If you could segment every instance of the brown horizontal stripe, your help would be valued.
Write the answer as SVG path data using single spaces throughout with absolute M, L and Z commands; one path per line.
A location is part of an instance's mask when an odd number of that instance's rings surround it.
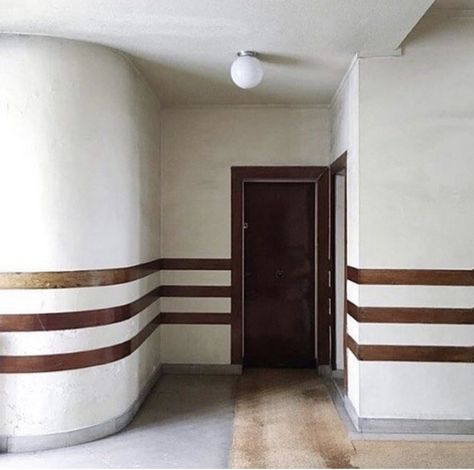
M 157 315 L 146 327 L 134 337 L 129 340 L 119 344 L 98 349 L 71 353 L 46 355 L 24 356 L 0 356 L 0 373 L 19 373 L 50 372 L 84 368 L 110 363 L 124 358 L 128 356 L 141 346 L 146 339 L 156 330 L 160 323 L 160 315 Z
M 231 290 L 230 286 L 183 286 L 169 285 L 167 286 L 161 286 L 160 291 L 161 297 L 231 297 Z
M 413 323 L 436 324 L 474 324 L 474 308 L 431 308 L 391 307 L 359 307 L 348 301 L 347 303 L 348 309 L 348 313 L 357 321 L 363 323 Z
M 50 313 L 32 314 L 0 314 L 0 332 L 37 331 L 46 331 L 82 328 L 100 326 L 120 322 L 132 318 L 160 298 L 159 288 L 156 288 L 141 298 L 131 303 L 120 306 L 108 308 L 83 311 Z
M 470 363 L 474 362 L 474 346 L 465 347 L 457 346 L 410 346 L 388 345 L 359 345 L 351 336 L 347 335 L 346 344 L 350 351 L 361 361 L 376 361 L 417 362 L 455 362 Z
M 348 266 L 347 271 L 347 278 L 351 281 L 360 284 L 385 285 L 425 285 L 448 286 L 474 286 L 474 270 L 444 270 L 412 269 L 360 269 Z
M 161 261 L 161 269 L 164 270 L 231 270 L 231 259 L 213 259 L 205 258 L 207 259 L 197 258 L 163 258 Z
M 230 324 L 230 314 L 226 313 L 203 313 L 171 312 L 161 312 L 161 324 L 185 324 L 226 325 Z
M 230 259 L 193 258 L 164 258 L 133 266 L 120 268 L 89 270 L 45 272 L 6 272 L 0 273 L 0 289 L 31 289 L 64 288 L 101 286 L 119 284 L 136 280 L 163 269 L 174 270 L 230 270 Z
M 160 259 L 134 266 L 128 267 L 109 269 L 71 271 L 49 272 L 24 272 L 0 273 L 0 289 L 32 289 L 55 288 L 69 288 L 80 287 L 101 286 L 125 283 L 144 277 L 160 270 Z
M 139 313 L 161 297 L 230 297 L 230 286 L 160 286 L 132 303 L 120 306 L 101 309 L 71 312 L 63 312 L 32 314 L 0 314 L 0 332 L 41 331 L 49 331 L 82 328 L 100 326 L 120 322 L 131 318 Z M 223 321 L 222 317 L 219 321 Z

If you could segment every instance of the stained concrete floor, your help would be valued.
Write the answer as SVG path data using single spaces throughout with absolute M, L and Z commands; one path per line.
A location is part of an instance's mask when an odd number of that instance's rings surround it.
M 68 448 L 21 454 L 0 454 L 0 466 L 2 470 L 10 468 L 227 468 L 232 438 L 234 395 L 238 377 L 226 376 L 194 376 L 164 375 L 152 391 L 139 412 L 127 429 L 116 435 L 93 442 Z

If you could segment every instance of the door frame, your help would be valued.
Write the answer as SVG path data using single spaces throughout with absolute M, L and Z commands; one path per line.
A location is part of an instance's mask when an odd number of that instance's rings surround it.
M 317 183 L 316 247 L 317 269 L 317 297 L 316 301 L 317 309 L 316 327 L 317 331 L 317 366 L 330 364 L 330 322 L 329 299 L 329 209 L 329 167 L 321 166 L 232 166 L 231 171 L 231 339 L 231 364 L 243 364 L 243 257 L 243 191 L 245 182 L 267 182 L 271 181 L 306 182 L 312 182 Z
M 335 231 L 336 221 L 336 179 L 338 175 L 344 175 L 344 273 L 344 291 L 343 314 L 343 350 L 344 372 L 344 387 L 346 387 L 347 381 L 347 353 L 346 349 L 347 339 L 347 211 L 347 151 L 344 151 L 330 166 L 330 269 L 331 287 L 330 291 L 331 299 L 331 366 L 332 370 L 336 370 L 336 304 L 336 235 Z

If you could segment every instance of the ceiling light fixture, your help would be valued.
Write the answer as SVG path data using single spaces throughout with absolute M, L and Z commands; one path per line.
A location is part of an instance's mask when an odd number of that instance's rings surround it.
M 257 53 L 253 51 L 241 51 L 237 53 L 237 57 L 232 64 L 231 69 L 231 77 L 234 83 L 239 87 L 245 89 L 253 88 L 259 85 L 263 78 L 264 73 L 262 65 L 257 56 Z

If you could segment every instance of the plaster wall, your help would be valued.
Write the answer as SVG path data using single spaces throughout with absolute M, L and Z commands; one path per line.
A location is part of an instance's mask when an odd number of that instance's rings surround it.
M 471 269 L 474 264 L 474 247 L 472 234 L 474 230 L 474 160 L 471 155 L 474 144 L 474 98 L 472 91 L 474 64 L 469 58 L 474 54 L 474 21 L 470 18 L 445 18 L 427 15 L 413 31 L 404 44 L 402 57 L 363 59 L 359 62 L 360 74 L 359 265 L 364 268 L 439 269 Z M 360 366 L 360 412 L 363 417 L 446 419 L 474 419 L 472 392 L 474 388 L 474 364 L 378 362 L 361 361 Z M 353 287 L 351 293 L 357 305 L 369 306 L 450 307 L 472 308 L 474 304 L 474 288 L 437 286 L 361 286 L 356 293 Z M 360 342 L 441 346 L 474 346 L 473 325 L 442 325 L 414 324 L 384 325 L 356 324 Z
M 3 36 L 0 40 L 0 193 L 2 224 L 0 235 L 0 272 L 60 271 L 125 267 L 153 260 L 160 257 L 160 162 L 160 105 L 141 76 L 122 55 L 101 46 L 59 39 L 21 36 Z M 24 436 L 53 434 L 85 428 L 113 419 L 128 410 L 159 365 L 159 331 L 155 331 L 138 350 L 124 359 L 104 365 L 60 372 L 9 374 L 0 374 L 0 436 Z M 134 301 L 159 285 L 159 275 L 151 275 L 140 280 L 111 286 L 58 289 L 20 289 L 0 291 L 0 309 L 2 314 L 71 312 L 117 306 Z M 0 333 L 0 354 L 21 356 L 82 351 L 116 344 L 131 338 L 159 312 L 157 302 L 132 319 L 106 326 L 73 330 Z
M 329 118 L 327 109 L 279 107 L 213 107 L 197 108 L 167 109 L 163 111 L 162 144 L 162 228 L 161 248 L 163 257 L 204 258 L 230 258 L 231 186 L 231 167 L 239 165 L 266 165 L 270 166 L 287 165 L 327 165 L 329 160 Z M 230 363 L 230 326 L 177 325 L 162 327 L 163 355 L 165 362 L 207 363 Z M 198 304 L 192 299 L 167 298 L 162 300 L 162 311 L 196 312 L 196 306 L 206 312 L 230 312 L 230 299 L 198 299 Z M 180 283 L 230 285 L 229 272 L 214 273 L 211 278 L 208 273 L 181 272 L 179 276 Z M 168 279 L 176 279 L 177 274 L 166 274 Z

